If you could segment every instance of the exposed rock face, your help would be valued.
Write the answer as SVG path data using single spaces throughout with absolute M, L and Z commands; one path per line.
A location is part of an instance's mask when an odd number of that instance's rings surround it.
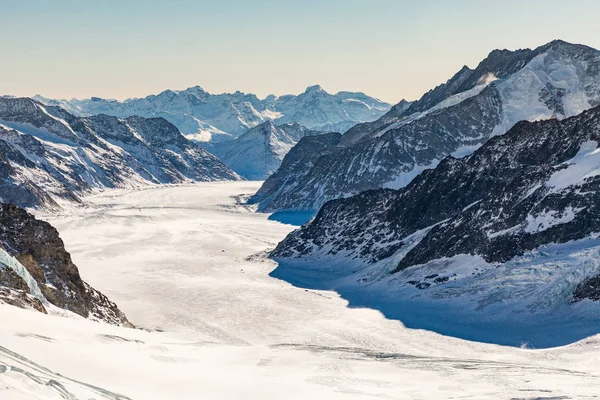
M 123 102 L 94 98 L 83 100 L 50 100 L 37 95 L 36 99 L 45 104 L 59 106 L 78 116 L 102 114 L 112 115 L 124 118 L 135 115 L 146 117 L 163 117 L 175 125 L 189 138 L 201 141 L 219 141 L 230 140 L 267 121 L 272 121 L 279 125 L 289 123 L 298 123 L 312 130 L 325 131 L 344 131 L 360 122 L 373 121 L 390 110 L 390 105 L 363 93 L 345 92 L 330 95 L 319 86 L 308 87 L 305 92 L 298 95 L 270 96 L 262 100 L 253 95 L 239 92 L 228 94 L 210 94 L 198 86 L 179 91 L 167 90 L 157 95 L 151 95 L 144 98 L 127 100 Z
M 249 180 L 264 180 L 279 168 L 284 157 L 295 144 L 302 138 L 306 136 L 320 134 L 320 132 L 310 130 L 296 123 L 290 124 L 275 125 L 272 121 L 267 121 L 233 140 L 222 142 L 201 144 L 205 149 L 216 156 L 239 175 Z
M 11 282 L 6 283 L 2 281 L 2 276 L 0 276 L 0 304 L 4 303 L 10 305 L 25 309 L 34 310 L 46 314 L 48 313 L 42 302 L 38 299 L 30 295 L 27 290 L 11 289 L 10 286 Z M 1 270 L 0 275 L 2 275 Z
M 119 325 L 131 326 L 122 312 L 105 296 L 82 280 L 78 271 L 57 232 L 50 224 L 38 220 L 24 210 L 13 205 L 0 204 L 0 244 L 3 250 L 17 259 L 35 281 L 44 298 L 50 303 L 60 308 L 71 311 L 84 317 Z M 0 299 L 11 304 L 24 306 L 28 305 L 41 311 L 45 311 L 39 300 L 31 297 L 30 287 L 24 279 L 6 266 L 0 264 Z
M 425 94 L 420 100 L 411 104 L 401 103 L 375 122 L 355 126 L 338 142 L 313 163 L 313 169 L 307 172 L 303 166 L 288 171 L 289 179 L 279 179 L 293 186 L 270 189 L 268 193 L 281 193 L 267 197 L 255 196 L 254 200 L 260 202 L 262 210 L 273 211 L 285 209 L 316 210 L 328 200 L 351 196 L 370 189 L 404 187 L 417 175 L 425 169 L 434 167 L 447 155 L 462 156 L 468 154 L 494 136 L 505 133 L 519 121 L 569 117 L 600 104 L 600 52 L 592 48 L 556 41 L 532 50 L 494 51 L 473 70 L 465 67 L 446 83 Z
M 26 207 L 56 207 L 55 198 L 79 202 L 79 195 L 93 188 L 139 187 L 150 184 L 241 179 L 215 157 L 181 135 L 175 126 L 161 118 L 148 119 L 134 116 L 124 119 L 103 115 L 88 117 L 76 117 L 57 107 L 48 107 L 28 98 L 0 98 L 0 200 Z
M 255 203 L 261 201 L 261 210 L 267 210 L 271 208 L 263 206 L 271 203 L 270 199 L 277 199 L 273 201 L 272 208 L 277 208 L 279 202 L 286 202 L 288 194 L 293 195 L 295 188 L 301 184 L 303 180 L 315 166 L 316 162 L 336 149 L 337 145 L 343 136 L 338 133 L 329 133 L 316 136 L 307 136 L 301 139 L 286 155 L 277 171 L 269 177 L 254 196 L 250 199 L 250 203 Z
M 581 301 L 587 299 L 594 301 L 600 301 L 600 275 L 596 275 L 587 279 L 579 284 L 574 292 L 573 297 L 573 301 L 576 302 Z
M 593 237 L 600 229 L 600 158 L 598 151 L 600 140 L 600 106 L 578 116 L 561 121 L 521 122 L 504 135 L 493 138 L 470 156 L 460 159 L 447 157 L 435 169 L 425 171 L 402 190 L 383 189 L 365 192 L 355 197 L 330 201 L 323 206 L 314 220 L 288 236 L 271 254 L 276 258 L 336 259 L 365 266 L 386 259 L 403 248 L 403 255 L 391 270 L 392 274 L 416 266 L 465 254 L 480 257 L 488 263 L 503 263 L 549 243 L 564 243 Z M 594 281 L 578 290 L 578 298 Z

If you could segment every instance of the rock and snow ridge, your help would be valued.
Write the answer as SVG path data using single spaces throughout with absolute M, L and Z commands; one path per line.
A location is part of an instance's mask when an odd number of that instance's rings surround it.
M 86 117 L 76 117 L 58 107 L 47 106 L 28 98 L 12 98 L 0 97 L 0 201 L 26 207 L 39 207 L 54 208 L 63 200 L 79 202 L 79 195 L 92 189 L 138 187 L 157 184 L 240 179 L 238 175 L 195 143 L 185 138 L 174 125 L 162 118 L 144 118 L 135 116 L 124 119 L 105 115 Z
M 508 133 L 491 139 L 471 155 L 460 159 L 447 157 L 434 169 L 425 171 L 401 190 L 383 189 L 368 191 L 346 199 L 332 200 L 323 206 L 314 220 L 289 235 L 270 255 L 282 264 L 276 275 L 335 288 L 366 292 L 372 301 L 379 295 L 400 307 L 403 302 L 421 302 L 462 308 L 475 312 L 487 309 L 486 318 L 496 314 L 519 318 L 519 313 L 546 312 L 564 317 L 577 308 L 581 320 L 598 316 L 570 303 L 600 299 L 600 239 L 600 156 L 600 106 L 568 119 L 518 123 Z
M 569 117 L 600 104 L 600 51 L 589 47 L 555 41 L 533 50 L 495 50 L 473 70 L 465 67 L 446 83 L 425 94 L 420 100 L 412 103 L 401 102 L 375 122 L 357 125 L 344 134 L 339 142 L 326 149 L 314 160 L 310 172 L 302 166 L 285 172 L 291 176 L 283 178 L 278 172 L 278 183 L 268 180 L 253 199 L 263 211 L 292 210 L 316 210 L 328 200 L 354 195 L 362 191 L 387 187 L 397 189 L 405 186 L 423 170 L 433 167 L 448 155 L 462 156 L 468 154 L 492 137 L 505 133 L 519 121 Z
M 359 92 L 340 92 L 336 94 L 329 94 L 318 85 L 307 88 L 305 92 L 298 95 L 269 96 L 263 100 L 254 95 L 238 92 L 212 95 L 198 86 L 179 91 L 167 90 L 156 95 L 122 101 L 110 100 L 93 97 L 89 99 L 56 100 L 48 99 L 38 95 L 36 99 L 45 104 L 61 107 L 75 115 L 84 116 L 103 114 L 125 117 L 136 115 L 144 117 L 163 117 L 178 127 L 181 132 L 189 138 L 199 141 L 214 141 L 230 140 L 267 121 L 272 121 L 279 125 L 287 123 L 298 123 L 310 129 L 320 131 L 344 131 L 359 123 L 378 119 L 390 109 L 389 104 Z
M 270 120 L 251 129 L 247 132 L 234 140 L 214 143 L 204 143 L 200 145 L 214 155 L 239 175 L 250 180 L 264 180 L 278 169 L 284 157 L 295 144 L 302 138 L 306 136 L 320 134 L 320 132 L 310 130 L 297 123 L 290 123 L 277 126 Z
M 56 229 L 46 222 L 38 220 L 26 211 L 13 205 L 0 203 L 0 303 L 5 303 L 23 308 L 28 308 L 47 313 L 48 307 L 55 307 L 70 311 L 83 317 L 116 325 L 132 327 L 126 317 L 111 300 L 81 279 L 78 269 L 73 263 Z

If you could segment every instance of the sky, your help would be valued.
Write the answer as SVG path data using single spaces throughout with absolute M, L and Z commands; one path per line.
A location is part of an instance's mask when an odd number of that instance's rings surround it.
M 507 0 L 499 1 L 478 0 L 412 0 L 195 0 L 0 0 L 0 94 L 27 96 L 38 94 L 53 98 L 77 98 L 98 97 L 124 99 L 199 85 L 211 93 L 243 91 L 262 97 L 302 92 L 308 85 L 319 84 L 331 94 L 341 90 L 360 91 L 392 103 L 405 99 L 413 100 L 448 79 L 464 65 L 474 67 L 493 49 L 534 48 L 557 38 L 600 48 L 600 0 Z

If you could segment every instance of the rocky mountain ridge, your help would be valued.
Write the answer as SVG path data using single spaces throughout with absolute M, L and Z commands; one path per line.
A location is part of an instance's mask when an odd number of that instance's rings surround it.
M 189 183 L 197 181 L 236 180 L 241 178 L 215 157 L 184 137 L 175 126 L 161 118 L 144 118 L 135 116 L 124 119 L 105 115 L 86 117 L 77 117 L 58 107 L 49 107 L 29 98 L 11 98 L 1 97 L 0 105 L 0 201 L 16 204 L 23 207 L 57 207 L 61 201 L 79 201 L 80 195 L 96 188 L 133 188 L 152 184 Z
M 425 169 L 434 167 L 447 155 L 461 156 L 468 154 L 491 138 L 506 132 L 519 121 L 569 117 L 600 104 L 600 52 L 589 47 L 555 41 L 533 50 L 494 51 L 473 70 L 465 67 L 446 83 L 425 94 L 420 100 L 413 103 L 400 103 L 375 122 L 358 125 L 346 132 L 340 141 L 322 153 L 308 173 L 301 165 L 295 170 L 288 170 L 289 177 L 277 179 L 284 185 L 268 181 L 253 199 L 265 211 L 290 210 L 316 210 L 328 200 L 355 195 L 362 191 L 386 187 L 399 188 L 406 186 L 411 180 Z
M 353 287 L 386 291 L 406 299 L 416 296 L 430 301 L 467 298 L 480 310 L 490 307 L 531 312 L 567 306 L 572 302 L 598 300 L 600 269 L 598 258 L 600 252 L 598 207 L 600 182 L 600 107 L 596 107 L 577 116 L 565 119 L 518 123 L 504 135 L 494 137 L 471 155 L 461 158 L 447 157 L 434 169 L 425 171 L 401 190 L 383 189 L 368 191 L 346 199 L 332 200 L 324 205 L 314 220 L 289 235 L 270 255 L 286 267 L 289 275 L 300 274 L 307 280 L 311 277 L 334 287 Z

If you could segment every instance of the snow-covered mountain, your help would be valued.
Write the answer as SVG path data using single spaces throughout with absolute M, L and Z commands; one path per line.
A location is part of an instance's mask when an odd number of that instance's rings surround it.
M 241 135 L 250 129 L 266 121 L 273 121 L 278 124 L 291 123 L 298 123 L 312 130 L 327 131 L 344 131 L 361 122 L 376 120 L 390 109 L 390 105 L 363 93 L 345 92 L 330 94 L 317 85 L 307 88 L 305 92 L 298 95 L 270 96 L 262 100 L 255 95 L 238 92 L 212 95 L 198 86 L 179 91 L 167 90 L 159 94 L 137 99 L 129 99 L 122 102 L 94 97 L 90 99 L 54 100 L 39 96 L 34 97 L 43 104 L 61 107 L 75 115 L 84 116 L 100 114 L 114 115 L 122 118 L 135 115 L 145 117 L 163 117 L 178 127 L 188 138 L 200 141 L 216 141 L 229 140 Z
M 60 199 L 77 201 L 80 194 L 94 188 L 137 187 L 151 184 L 240 179 L 238 175 L 196 144 L 186 139 L 171 123 L 161 118 L 148 119 L 135 116 L 124 119 L 105 115 L 86 117 L 76 117 L 58 107 L 47 106 L 28 98 L 5 98 L 0 98 L 0 201 L 16 204 L 25 207 L 55 207 Z
M 465 66 L 452 79 L 427 93 L 418 101 L 411 103 L 400 103 L 375 122 L 358 125 L 351 129 L 336 143 L 313 162 L 311 170 L 307 172 L 303 165 L 288 171 L 289 176 L 284 178 L 277 173 L 270 179 L 278 179 L 279 184 L 267 181 L 252 201 L 260 202 L 260 209 L 268 211 L 287 209 L 316 210 L 328 200 L 354 195 L 362 191 L 384 187 L 402 188 L 422 171 L 435 166 L 445 157 L 451 154 L 458 156 L 468 154 L 491 137 L 502 134 L 521 120 L 535 120 L 573 116 L 600 103 L 600 52 L 592 48 L 559 41 L 554 41 L 534 50 L 495 50 L 473 70 Z
M 271 121 L 267 121 L 251 129 L 236 139 L 223 142 L 201 144 L 205 149 L 216 156 L 225 164 L 241 176 L 250 180 L 264 180 L 279 168 L 282 160 L 292 147 L 302 138 L 309 135 L 316 135 L 322 133 L 310 130 L 297 123 L 290 123 L 277 126 Z
M 512 320 L 539 314 L 561 318 L 577 313 L 579 321 L 597 317 L 597 306 L 592 312 L 585 307 L 600 298 L 600 124 L 600 106 L 568 119 L 519 123 L 504 135 L 493 138 L 469 156 L 462 158 L 447 157 L 435 169 L 425 171 L 401 190 L 383 189 L 364 192 L 354 197 L 330 201 L 323 206 L 314 220 L 291 234 L 276 247 L 271 256 L 282 263 L 280 274 L 295 282 L 311 282 L 319 287 L 335 288 L 356 297 L 361 292 L 371 299 L 379 298 L 380 305 L 389 301 L 392 314 L 414 303 L 422 304 L 423 311 L 440 307 L 449 312 L 470 314 L 470 323 L 476 324 L 478 312 L 485 310 L 485 319 L 491 321 L 498 316 Z
M 0 203 L 0 302 L 45 313 L 54 306 L 94 320 L 107 322 L 116 325 L 131 326 L 124 314 L 108 298 L 81 279 L 78 271 L 57 232 L 49 223 L 38 220 L 24 210 L 12 205 Z

